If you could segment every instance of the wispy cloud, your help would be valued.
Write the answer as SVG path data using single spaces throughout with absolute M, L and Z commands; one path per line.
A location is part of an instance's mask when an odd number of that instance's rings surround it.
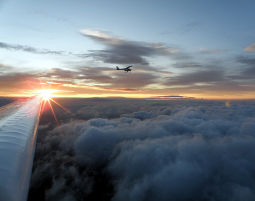
M 16 44 L 12 44 L 1 42 L 0 43 L 0 48 L 9 50 L 22 51 L 31 53 L 36 54 L 45 54 L 60 55 L 67 54 L 66 52 L 62 51 L 55 51 L 47 49 L 39 49 L 34 47 L 23 45 Z
M 211 83 L 221 81 L 225 80 L 224 79 L 224 73 L 223 71 L 218 69 L 212 70 L 208 69 L 210 70 L 202 70 L 190 73 L 181 74 L 181 75 L 174 77 L 170 77 L 166 82 L 167 84 L 176 85 L 187 85 L 201 83 Z
M 237 61 L 240 63 L 245 65 L 245 70 L 244 68 L 241 72 L 241 76 L 246 79 L 250 78 L 255 79 L 255 57 L 239 56 L 238 58 L 237 56 Z
M 130 63 L 137 64 L 148 65 L 149 63 L 146 57 L 159 56 L 166 56 L 173 55 L 177 54 L 180 50 L 176 48 L 169 47 L 162 43 L 150 43 L 137 41 L 133 41 L 124 39 L 117 37 L 112 36 L 108 34 L 98 31 L 85 29 L 80 31 L 81 34 L 93 40 L 106 46 L 106 48 L 102 50 L 90 50 L 90 53 L 79 56 L 92 57 L 96 59 L 100 60 L 106 63 L 128 64 Z
M 243 49 L 246 51 L 251 52 L 255 52 L 255 43 L 253 43 L 251 44 L 245 48 Z
M 199 52 L 203 54 L 215 54 L 224 53 L 228 51 L 224 49 L 214 49 L 204 48 L 200 48 Z

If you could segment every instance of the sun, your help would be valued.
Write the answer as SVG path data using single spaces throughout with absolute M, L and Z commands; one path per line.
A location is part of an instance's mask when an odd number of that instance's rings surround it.
M 57 97 L 54 94 L 55 91 L 56 93 L 56 90 L 50 89 L 44 89 L 42 90 L 38 90 L 37 93 L 41 98 L 41 103 L 42 103 L 41 107 L 41 111 L 40 114 L 41 114 L 49 108 L 51 111 L 57 124 L 59 124 L 56 114 L 54 110 L 54 104 L 55 104 L 61 108 L 68 113 L 71 113 L 71 111 L 66 108 L 52 98 Z
M 39 94 L 44 101 L 49 101 L 53 96 L 53 91 L 51 90 L 41 90 L 40 89 Z
M 51 94 L 41 94 L 42 99 L 46 101 L 47 101 L 52 97 Z

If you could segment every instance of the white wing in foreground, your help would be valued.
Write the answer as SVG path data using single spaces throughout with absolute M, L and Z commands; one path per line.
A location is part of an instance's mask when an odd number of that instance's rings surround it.
M 0 122 L 0 201 L 25 201 L 27 197 L 33 161 L 36 141 L 36 134 L 39 121 L 40 110 L 41 104 L 41 97 L 35 97 L 24 102 L 19 105 L 14 105 L 1 117 Z

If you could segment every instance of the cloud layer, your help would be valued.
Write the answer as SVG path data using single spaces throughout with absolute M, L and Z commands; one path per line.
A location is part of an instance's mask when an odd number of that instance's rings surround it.
M 41 71 L 37 73 L 27 71 L 26 74 L 17 68 L 12 66 L 12 70 L 8 70 L 5 65 L 0 63 L 2 70 L 0 74 L 0 82 L 7 83 L 2 87 L 1 96 L 11 96 L 16 89 L 10 86 L 19 86 L 22 81 L 27 77 L 34 82 L 43 83 L 54 83 L 60 91 L 58 95 L 65 96 L 78 96 L 82 97 L 101 96 L 109 96 L 140 97 L 185 96 L 203 98 L 244 98 L 254 98 L 254 76 L 255 72 L 254 63 L 254 56 L 248 53 L 237 56 L 233 56 L 224 61 L 219 57 L 212 59 L 212 55 L 219 53 L 226 53 L 226 50 L 216 49 L 202 49 L 198 52 L 188 53 L 179 48 L 171 47 L 164 43 L 154 42 L 136 41 L 125 39 L 103 32 L 94 30 L 84 29 L 79 33 L 103 46 L 99 49 L 91 49 L 84 53 L 77 53 L 62 51 L 55 51 L 47 49 L 40 49 L 23 45 L 0 42 L 0 48 L 11 50 L 18 50 L 36 54 L 46 54 L 68 56 L 73 56 L 83 60 L 77 63 L 69 62 L 67 68 L 52 68 L 46 71 Z M 119 72 L 114 69 L 114 64 L 135 64 L 132 73 Z M 31 92 L 31 88 L 23 89 L 16 92 L 23 94 L 23 90 Z M 86 65 L 92 61 L 92 65 Z M 252 44 L 249 50 L 251 51 Z M 14 77 L 18 79 L 11 79 Z
M 35 163 L 30 194 L 30 200 L 41 194 L 43 200 L 111 200 L 115 201 L 124 200 L 128 201 L 173 200 L 179 201 L 184 200 L 223 200 L 230 201 L 255 200 L 254 159 L 255 155 L 252 151 L 255 144 L 254 131 L 255 127 L 254 102 L 233 102 L 226 104 L 220 101 L 195 101 L 191 100 L 179 101 L 160 101 L 96 99 L 89 100 L 63 101 L 61 102 L 72 111 L 71 122 L 70 117 L 58 114 L 63 124 L 55 129 L 46 113 L 39 132 Z

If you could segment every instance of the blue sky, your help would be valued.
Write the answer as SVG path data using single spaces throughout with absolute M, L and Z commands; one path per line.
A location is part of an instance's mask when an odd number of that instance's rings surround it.
M 52 69 L 64 69 L 75 70 L 82 66 L 93 68 L 102 67 L 111 68 L 117 65 L 134 64 L 139 69 L 154 68 L 155 72 L 161 69 L 173 73 L 174 80 L 178 76 L 202 71 L 193 65 L 205 66 L 201 70 L 223 69 L 225 75 L 239 77 L 244 67 L 248 70 L 253 67 L 253 60 L 255 52 L 255 46 L 251 46 L 255 41 L 255 25 L 253 21 L 255 17 L 254 9 L 255 1 L 221 1 L 217 0 L 211 1 L 196 0 L 168 1 L 161 0 L 121 1 L 114 0 L 104 1 L 64 0 L 60 1 L 54 0 L 35 1 L 31 0 L 2 0 L 0 4 L 0 39 L 1 44 L 0 53 L 0 62 L 2 66 L 12 66 L 12 72 L 46 72 Z M 142 47 L 151 48 L 152 52 L 144 52 L 139 56 L 147 61 L 145 63 L 133 63 L 132 58 L 129 63 L 127 59 L 118 63 L 115 59 L 109 61 L 109 54 L 120 50 L 114 45 L 91 36 L 91 34 L 105 34 L 113 39 L 121 39 L 122 45 L 127 43 L 137 50 Z M 168 55 L 164 52 L 153 49 L 157 43 L 176 52 Z M 90 34 L 82 34 L 83 30 L 88 30 Z M 104 49 L 108 51 L 106 55 L 102 55 Z M 249 79 L 249 85 L 253 85 L 253 80 Z M 27 48 L 33 48 L 33 51 L 23 50 Z M 187 67 L 182 63 L 188 64 L 192 67 Z M 120 56 L 127 55 L 127 51 Z M 162 85 L 162 76 L 159 84 Z M 57 50 L 57 54 L 52 52 Z M 245 81 L 241 81 L 242 86 Z M 240 79 L 237 84 L 240 85 Z

